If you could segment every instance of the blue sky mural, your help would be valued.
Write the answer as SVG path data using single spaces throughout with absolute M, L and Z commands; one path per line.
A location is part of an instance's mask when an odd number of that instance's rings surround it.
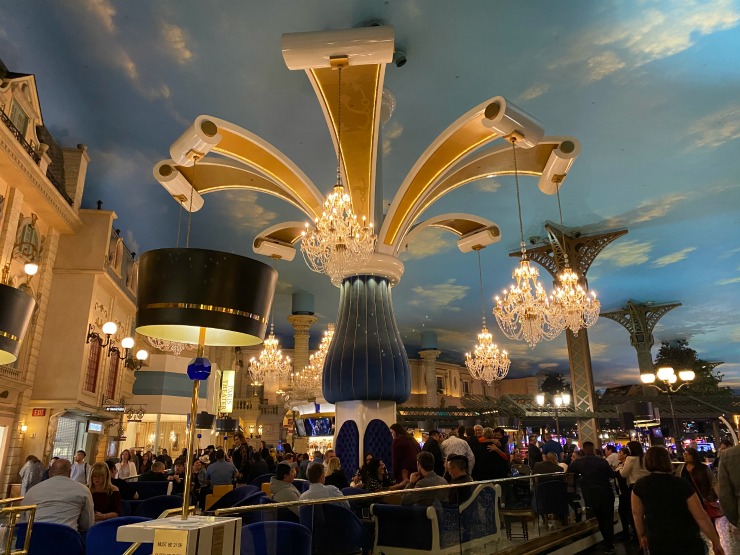
M 169 145 L 201 113 L 229 120 L 255 133 L 288 155 L 323 191 L 331 189 L 336 168 L 332 142 L 306 74 L 286 69 L 279 42 L 282 33 L 347 28 L 378 20 L 395 27 L 397 47 L 405 51 L 409 62 L 401 68 L 389 65 L 384 85 L 396 96 L 396 111 L 383 130 L 381 173 L 384 199 L 390 200 L 414 162 L 439 133 L 468 109 L 495 95 L 503 95 L 540 119 L 548 135 L 573 135 L 583 147 L 561 193 L 566 226 L 627 227 L 630 233 L 605 249 L 587 275 L 607 311 L 630 300 L 684 303 L 658 323 L 655 340 L 686 339 L 704 360 L 722 360 L 727 385 L 740 388 L 740 238 L 740 2 L 727 0 L 526 2 L 357 0 L 234 2 L 72 0 L 60 2 L 7 0 L 0 5 L 0 56 L 11 70 L 36 74 L 45 122 L 61 145 L 88 144 L 91 159 L 83 205 L 92 208 L 98 199 L 117 213 L 127 244 L 136 252 L 177 244 L 179 208 L 151 175 L 153 164 L 168 156 Z M 474 342 L 481 323 L 475 254 L 460 254 L 451 235 L 428 229 L 402 255 L 407 271 L 393 293 L 398 324 L 413 357 L 422 329 L 436 330 L 445 359 L 459 361 Z M 213 194 L 193 217 L 190 244 L 253 256 L 250 245 L 256 233 L 275 223 L 305 217 L 277 199 L 246 191 Z M 504 239 L 481 252 L 488 319 L 495 295 L 508 285 L 517 260 L 507 255 L 519 245 L 513 178 L 481 180 L 458 189 L 433 206 L 428 215 L 465 211 L 488 218 L 500 225 Z M 314 292 L 320 320 L 311 342 L 318 345 L 323 328 L 335 318 L 339 293 L 325 277 L 310 272 L 299 255 L 292 263 L 275 263 L 280 274 L 275 329 L 290 347 L 290 293 L 300 288 Z M 637 358 L 624 328 L 603 318 L 589 332 L 595 379 L 599 387 L 638 381 Z M 568 368 L 565 336 L 532 348 L 506 340 L 495 325 L 491 328 L 497 341 L 511 352 L 512 377 Z M 544 237 L 544 222 L 558 219 L 556 199 L 539 193 L 535 178 L 521 177 L 525 237 Z

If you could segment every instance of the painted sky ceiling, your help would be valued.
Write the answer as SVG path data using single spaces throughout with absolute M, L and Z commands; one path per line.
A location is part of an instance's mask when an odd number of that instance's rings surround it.
M 376 19 L 395 27 L 397 47 L 405 51 L 409 62 L 403 67 L 388 66 L 384 83 L 396 98 L 396 111 L 383 130 L 381 176 L 384 198 L 389 202 L 412 164 L 441 131 L 468 109 L 493 96 L 501 94 L 543 121 L 546 134 L 579 137 L 583 147 L 562 191 L 565 225 L 630 229 L 599 255 L 588 276 L 606 311 L 630 300 L 684 303 L 664 317 L 655 329 L 656 341 L 685 338 L 704 360 L 722 360 L 727 384 L 740 388 L 740 238 L 740 99 L 740 1 L 666 1 L 478 2 L 337 0 L 292 2 L 142 2 L 9 0 L 0 4 L 0 56 L 11 70 L 36 74 L 45 122 L 61 145 L 88 144 L 91 159 L 83 205 L 92 208 L 98 198 L 117 213 L 127 244 L 136 252 L 176 245 L 179 209 L 150 174 L 153 164 L 167 157 L 170 144 L 199 113 L 227 119 L 257 134 L 287 154 L 323 191 L 332 188 L 336 166 L 332 144 L 319 106 L 304 72 L 287 70 L 280 51 L 281 33 L 348 28 Z M 452 236 L 433 229 L 424 232 L 403 255 L 407 273 L 394 291 L 396 317 L 412 357 L 423 329 L 437 330 L 444 359 L 459 361 L 474 342 L 481 323 L 475 253 L 460 254 Z M 246 191 L 205 196 L 205 208 L 193 216 L 190 245 L 250 255 L 253 236 L 273 223 L 304 217 L 279 200 Z M 424 215 L 466 211 L 496 221 L 504 239 L 481 252 L 489 322 L 493 296 L 509 285 L 516 260 L 507 256 L 519 244 L 513 177 L 478 181 L 452 192 Z M 290 294 L 300 288 L 315 293 L 319 323 L 311 341 L 317 345 L 324 327 L 336 316 L 338 293 L 326 277 L 309 272 L 299 254 L 292 263 L 275 262 L 280 275 L 275 329 L 291 347 Z M 595 378 L 599 387 L 638 380 L 637 359 L 625 329 L 603 318 L 589 331 Z M 494 327 L 494 337 L 511 352 L 513 377 L 568 369 L 565 336 L 532 349 L 509 341 Z M 556 199 L 539 193 L 534 177 L 521 178 L 525 237 L 544 237 L 544 222 L 558 219 Z

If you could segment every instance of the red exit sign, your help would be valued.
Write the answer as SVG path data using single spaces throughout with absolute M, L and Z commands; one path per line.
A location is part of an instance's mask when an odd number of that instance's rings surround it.
M 32 416 L 37 417 L 41 417 L 45 416 L 46 412 L 46 408 L 33 408 L 32 411 Z

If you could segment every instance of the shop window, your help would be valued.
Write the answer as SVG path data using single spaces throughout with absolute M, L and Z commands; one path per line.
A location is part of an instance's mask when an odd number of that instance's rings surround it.
M 97 384 L 100 361 L 100 357 L 101 347 L 99 341 L 91 341 L 89 344 L 90 346 L 88 359 L 86 367 L 86 371 L 84 385 L 84 391 L 95 393 Z
M 439 391 L 443 391 L 444 389 L 444 384 L 443 377 L 437 376 L 436 378 L 437 390 Z
M 54 438 L 53 456 L 55 456 L 69 460 L 72 460 L 76 451 L 77 425 L 77 421 L 69 418 L 61 417 L 58 419 L 56 432 Z
M 116 385 L 118 380 L 118 376 L 120 365 L 120 358 L 117 356 L 108 357 L 110 361 L 109 368 L 108 377 L 105 395 L 107 399 L 114 399 L 116 391 Z
M 17 102 L 13 102 L 11 107 L 10 118 L 13 124 L 23 137 L 25 136 L 29 121 L 29 117 Z

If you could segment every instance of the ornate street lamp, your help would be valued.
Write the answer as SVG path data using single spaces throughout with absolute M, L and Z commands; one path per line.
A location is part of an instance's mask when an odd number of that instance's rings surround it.
M 677 451 L 681 453 L 682 449 L 680 442 L 679 430 L 676 418 L 673 400 L 674 395 L 683 387 L 692 382 L 696 378 L 694 370 L 680 370 L 677 376 L 673 367 L 660 367 L 653 373 L 645 373 L 641 374 L 641 380 L 644 385 L 649 386 L 668 396 L 671 413 L 673 430 Z
M 570 406 L 571 396 L 568 392 L 557 392 L 559 393 L 549 395 L 543 392 L 539 392 L 535 397 L 535 401 L 538 406 L 544 409 L 554 410 L 556 429 L 556 434 L 560 437 L 559 416 L 559 412 L 561 408 Z

